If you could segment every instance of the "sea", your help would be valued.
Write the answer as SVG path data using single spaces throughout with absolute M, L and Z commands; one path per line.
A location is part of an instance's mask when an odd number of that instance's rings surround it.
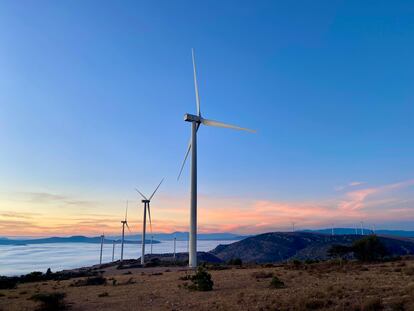
M 36 271 L 46 272 L 49 267 L 53 272 L 67 269 L 71 269 L 89 266 L 99 264 L 100 254 L 100 244 L 88 243 L 46 243 L 44 244 L 31 244 L 18 246 L 14 245 L 0 245 L 0 276 L 16 276 Z M 198 240 L 197 245 L 197 251 L 210 251 L 220 244 L 229 244 L 235 242 L 234 240 Z M 135 259 L 141 256 L 141 244 L 124 244 L 124 259 Z M 152 254 L 172 253 L 174 248 L 173 243 L 175 242 L 168 240 L 157 244 L 153 244 Z M 113 245 L 104 243 L 102 259 L 102 263 L 112 262 Z M 188 241 L 176 241 L 176 252 L 188 252 Z M 116 244 L 114 255 L 114 260 L 120 259 L 120 244 Z M 151 253 L 150 245 L 146 245 L 146 255 Z

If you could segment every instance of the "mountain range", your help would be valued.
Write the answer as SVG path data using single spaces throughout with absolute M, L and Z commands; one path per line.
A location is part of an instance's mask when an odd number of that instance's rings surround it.
M 242 235 L 230 233 L 200 233 L 196 235 L 198 240 L 234 240 L 234 241 L 243 239 L 247 237 Z M 172 240 L 175 238 L 179 241 L 188 241 L 188 232 L 174 232 L 172 233 L 154 233 L 153 235 L 154 239 L 161 240 Z M 130 239 L 142 239 L 140 234 L 135 235 L 127 235 L 126 237 Z M 110 238 L 119 238 L 119 236 L 114 236 Z M 152 235 L 148 232 L 147 235 L 149 237 Z
M 268 263 L 269 262 L 281 262 L 292 259 L 307 260 L 305 259 L 318 260 L 329 259 L 328 251 L 334 244 L 345 245 L 350 245 L 357 240 L 364 237 L 361 235 L 330 235 L 313 232 L 272 232 L 250 237 L 234 243 L 226 245 L 220 245 L 210 252 L 223 261 L 227 261 L 231 259 L 239 258 L 244 262 Z M 378 237 L 392 256 L 414 254 L 414 239 L 400 237 L 378 236 Z

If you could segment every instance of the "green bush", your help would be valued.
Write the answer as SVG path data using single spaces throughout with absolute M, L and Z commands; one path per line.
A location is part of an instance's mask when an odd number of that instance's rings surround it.
M 56 292 L 54 293 L 42 293 L 33 295 L 31 298 L 33 300 L 41 303 L 38 309 L 36 310 L 43 311 L 53 311 L 66 310 L 68 306 L 67 305 L 64 300 L 66 293 Z
M 242 260 L 239 258 L 232 258 L 234 259 L 230 259 L 228 262 L 228 265 L 234 265 L 241 266 L 242 264 Z
M 0 276 L 0 289 L 13 289 L 17 287 L 18 278 L 16 277 L 10 277 Z
M 284 288 L 285 286 L 284 282 L 280 280 L 277 276 L 273 276 L 271 281 L 270 283 L 270 287 L 273 288 Z
M 253 271 L 252 276 L 257 279 L 269 278 L 273 277 L 273 272 L 259 271 L 255 272 L 254 273 Z
M 77 287 L 82 286 L 93 286 L 102 285 L 106 285 L 107 281 L 106 278 L 105 278 L 101 276 L 98 276 L 94 277 L 89 277 L 86 279 L 77 280 L 73 283 L 70 285 L 73 286 Z
M 355 256 L 358 260 L 367 262 L 379 260 L 384 258 L 388 253 L 383 243 L 379 240 L 377 236 L 372 235 L 356 241 L 355 241 L 352 246 L 353 251 Z
M 361 311 L 376 311 L 383 310 L 383 305 L 381 299 L 377 297 L 372 297 L 363 302 L 361 306 Z
M 192 285 L 191 285 L 187 287 L 194 290 L 203 291 L 211 291 L 213 288 L 214 283 L 211 278 L 211 274 L 206 271 L 203 267 L 199 267 L 195 275 L 191 276 Z
M 349 246 L 343 245 L 332 245 L 330 249 L 328 251 L 328 255 L 331 257 L 333 257 L 338 258 L 336 257 L 342 258 L 353 251 L 353 248 Z

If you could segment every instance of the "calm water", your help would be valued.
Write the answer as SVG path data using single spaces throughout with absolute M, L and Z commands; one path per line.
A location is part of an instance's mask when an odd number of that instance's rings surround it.
M 0 245 L 0 275 L 19 275 L 28 273 L 34 271 L 40 271 L 45 272 L 49 267 L 54 271 L 76 268 L 99 264 L 100 244 L 82 243 L 56 243 L 52 244 L 39 244 L 20 246 Z M 141 244 L 124 244 L 124 259 L 137 258 L 141 255 Z M 220 244 L 229 244 L 236 241 L 218 240 L 210 241 L 198 241 L 198 251 L 208 251 L 213 249 Z M 153 245 L 153 253 L 173 253 L 173 241 L 161 241 L 161 243 Z M 108 262 L 112 261 L 112 244 L 105 244 L 103 251 L 103 262 Z M 178 252 L 187 252 L 187 241 L 177 241 L 176 248 Z M 115 252 L 115 260 L 119 259 L 120 255 L 120 245 L 116 245 Z M 146 248 L 146 253 L 150 253 L 150 247 L 148 244 Z

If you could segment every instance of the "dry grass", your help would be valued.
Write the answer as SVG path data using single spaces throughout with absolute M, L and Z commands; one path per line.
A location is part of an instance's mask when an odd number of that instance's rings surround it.
M 131 274 L 125 275 L 123 271 L 108 270 L 103 274 L 109 281 L 104 285 L 76 287 L 71 285 L 75 280 L 20 284 L 16 289 L 0 290 L 0 310 L 34 310 L 37 306 L 37 302 L 27 299 L 35 294 L 42 293 L 64 292 L 68 303 L 73 311 L 82 310 L 235 310 L 371 310 L 414 310 L 414 279 L 411 272 L 414 268 L 414 260 L 365 265 L 352 262 L 346 263 L 325 262 L 298 266 L 276 266 L 272 267 L 250 266 L 244 269 L 210 270 L 214 284 L 213 292 L 190 292 L 183 286 L 186 281 L 186 275 L 193 273 L 181 268 L 142 268 L 130 269 Z M 286 284 L 284 288 L 274 289 L 269 286 L 270 278 L 273 274 Z

